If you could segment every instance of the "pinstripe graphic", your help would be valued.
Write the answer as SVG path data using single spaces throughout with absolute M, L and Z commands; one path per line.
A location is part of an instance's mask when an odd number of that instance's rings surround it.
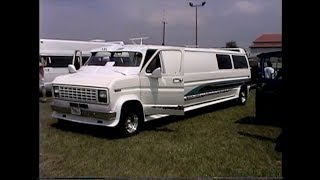
M 230 90 L 239 86 L 246 83 L 248 81 L 246 80 L 232 80 L 230 81 L 219 82 L 213 83 L 209 83 L 198 86 L 187 93 L 185 94 L 184 99 L 186 101 L 193 99 L 211 95 L 230 91 Z

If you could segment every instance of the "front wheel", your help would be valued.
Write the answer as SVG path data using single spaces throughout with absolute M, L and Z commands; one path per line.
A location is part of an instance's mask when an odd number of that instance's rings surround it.
M 238 102 L 240 105 L 245 105 L 247 101 L 247 91 L 245 86 L 243 86 L 240 91 L 239 95 Z
M 140 128 L 142 120 L 142 116 L 138 109 L 130 107 L 125 107 L 125 109 L 123 109 L 120 119 L 120 121 L 119 128 L 123 135 L 127 136 L 131 136 L 137 134 Z

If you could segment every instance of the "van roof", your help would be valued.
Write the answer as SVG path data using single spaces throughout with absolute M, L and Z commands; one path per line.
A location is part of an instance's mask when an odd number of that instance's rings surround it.
M 107 41 L 100 39 L 95 39 L 87 41 L 81 40 L 73 40 L 57 39 L 40 39 L 40 43 L 44 43 L 48 42 L 55 43 L 75 43 L 80 44 L 84 43 L 101 44 L 124 44 L 124 42 L 122 41 Z
M 216 48 L 190 48 L 178 46 L 170 46 L 152 45 L 134 45 L 130 44 L 124 45 L 115 44 L 117 45 L 106 46 L 98 48 L 92 49 L 91 52 L 104 51 L 136 51 L 143 52 L 147 50 L 148 49 L 183 49 L 187 51 L 209 52 L 225 53 L 232 54 L 247 54 L 244 52 L 240 52 L 227 50 Z
M 40 50 L 40 55 L 45 56 L 54 56 L 52 55 L 57 56 L 73 56 L 75 52 L 76 51 L 70 50 Z M 89 55 L 92 54 L 88 51 L 82 51 L 82 55 Z
M 49 39 L 40 39 L 40 51 L 43 50 L 58 50 L 62 51 L 67 50 L 74 50 L 89 51 L 95 48 L 106 46 L 114 44 L 125 44 L 121 41 L 102 42 L 90 41 L 83 41 L 69 40 Z
M 241 48 L 217 48 L 220 49 L 230 51 L 234 51 L 244 53 L 246 53 L 245 49 Z

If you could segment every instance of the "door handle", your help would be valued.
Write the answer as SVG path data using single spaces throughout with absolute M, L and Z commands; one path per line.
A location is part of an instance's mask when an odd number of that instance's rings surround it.
M 173 81 L 173 83 L 180 83 L 184 80 L 179 78 L 178 78 L 174 78 Z

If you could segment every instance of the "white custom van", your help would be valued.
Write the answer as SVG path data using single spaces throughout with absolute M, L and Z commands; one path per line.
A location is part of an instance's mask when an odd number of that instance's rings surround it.
M 236 99 L 243 105 L 247 100 L 250 78 L 250 71 L 246 54 L 238 52 L 215 49 L 190 48 L 148 45 L 119 45 L 111 47 L 100 48 L 92 51 L 92 55 L 83 67 L 77 71 L 72 67 L 75 73 L 57 77 L 53 82 L 53 93 L 54 99 L 51 105 L 53 112 L 52 116 L 57 119 L 101 126 L 117 127 L 128 136 L 138 132 L 141 123 L 170 115 L 184 115 L 184 112 L 226 101 Z
M 87 61 L 91 54 L 91 50 L 96 48 L 113 45 L 114 44 L 125 44 L 121 41 L 116 41 L 106 42 L 101 40 L 83 41 L 69 40 L 47 39 L 40 39 L 40 56 L 46 65 L 44 69 L 44 75 L 45 79 L 44 80 L 45 86 L 48 91 L 51 91 L 52 87 L 51 84 L 55 77 L 69 73 L 68 66 L 70 64 L 75 65 L 76 69 L 78 69 Z

